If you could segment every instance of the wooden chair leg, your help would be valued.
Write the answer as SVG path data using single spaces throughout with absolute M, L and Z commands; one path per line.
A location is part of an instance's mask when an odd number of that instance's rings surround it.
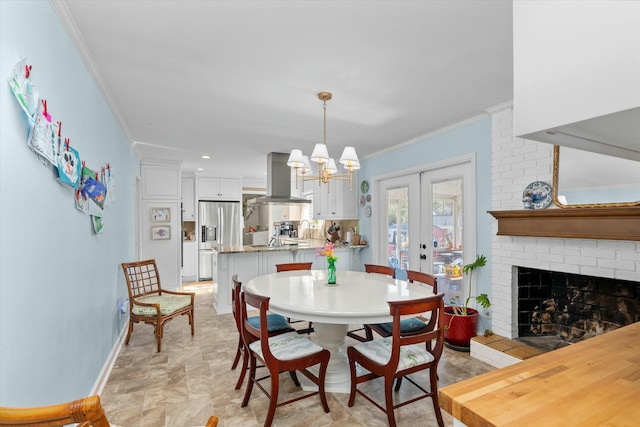
M 253 356 L 249 356 L 250 364 L 249 376 L 248 383 L 243 400 L 240 407 L 246 407 L 249 401 L 253 387 L 255 379 L 256 371 L 256 360 Z
M 300 383 L 298 379 L 296 371 L 289 371 L 290 376 L 294 383 L 297 387 L 300 387 Z
M 389 425 L 391 427 L 396 427 L 395 415 L 394 415 L 393 392 L 392 392 L 394 380 L 393 376 L 389 377 L 384 377 L 385 382 L 384 386 L 385 390 L 385 404 L 386 404 L 385 408 L 387 413 Z
M 125 345 L 128 345 L 129 343 L 130 337 L 132 333 L 133 329 L 133 323 L 135 323 L 131 320 L 130 319 L 129 324 L 127 336 L 125 341 Z
M 243 351 L 243 361 L 240 375 L 236 384 L 235 389 L 236 390 L 240 389 L 244 380 L 247 371 L 248 363 L 249 356 L 247 351 Z
M 237 346 L 237 350 L 231 369 L 232 370 L 236 369 L 238 363 L 243 352 L 243 343 L 241 338 L 239 338 L 239 341 Z
M 279 388 L 279 376 L 277 372 L 271 372 L 271 383 L 270 400 L 267 415 L 265 422 L 264 427 L 270 427 L 273 421 L 274 416 L 277 405 Z
M 438 393 L 438 377 L 437 372 L 435 368 L 430 369 L 430 385 L 431 389 L 430 390 L 434 408 L 434 412 L 436 416 L 439 427 L 444 427 L 444 422 L 439 404 Z

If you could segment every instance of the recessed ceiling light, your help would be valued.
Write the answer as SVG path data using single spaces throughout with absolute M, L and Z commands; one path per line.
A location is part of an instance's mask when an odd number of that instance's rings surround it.
M 197 168 L 198 171 L 202 171 L 205 169 L 201 168 Z
M 205 159 L 210 159 L 210 156 L 208 155 L 202 155 L 202 158 Z

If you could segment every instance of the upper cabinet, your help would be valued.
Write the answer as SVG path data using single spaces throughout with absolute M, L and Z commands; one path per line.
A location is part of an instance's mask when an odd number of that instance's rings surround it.
M 345 180 L 331 180 L 329 184 L 329 192 L 326 184 L 319 185 L 313 181 L 313 219 L 338 220 L 358 219 L 358 206 L 357 202 L 358 190 L 358 174 L 354 171 L 352 185 L 352 189 L 349 188 L 349 181 Z
M 225 178 L 217 177 L 197 176 L 197 188 L 198 200 L 212 200 L 235 201 L 241 201 L 241 180 L 237 178 Z
M 195 221 L 195 214 L 196 210 L 195 203 L 195 177 L 182 177 L 182 181 L 181 190 L 182 199 L 183 217 L 184 221 Z
M 141 162 L 141 172 L 142 194 L 143 199 L 157 199 L 176 200 L 180 198 L 181 181 L 180 172 L 180 164 L 176 162 Z
M 587 2 L 522 0 L 513 2 L 514 52 L 514 132 L 516 136 L 595 152 L 640 160 L 640 44 L 640 1 L 591 1 Z

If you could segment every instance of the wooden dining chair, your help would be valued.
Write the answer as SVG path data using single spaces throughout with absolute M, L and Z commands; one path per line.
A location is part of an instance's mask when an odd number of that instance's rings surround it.
M 400 324 L 400 329 L 402 334 L 406 334 L 415 333 L 425 328 L 433 328 L 436 319 L 426 319 L 423 315 L 411 318 L 402 320 Z M 407 270 L 407 278 L 410 283 L 418 282 L 430 286 L 433 294 L 438 294 L 437 279 L 435 276 L 425 273 L 411 270 Z M 364 324 L 365 336 L 373 338 L 372 330 L 382 337 L 387 337 L 392 335 L 392 322 L 385 322 L 387 323 L 369 324 Z
M 247 314 L 247 306 L 259 308 L 260 324 L 266 324 L 270 298 L 258 295 L 245 290 L 241 294 L 241 313 L 243 338 L 246 346 L 249 351 L 250 367 L 250 373 L 249 380 L 241 407 L 246 407 L 249 402 L 254 384 L 269 397 L 269 405 L 264 427 L 270 427 L 273 421 L 276 408 L 306 398 L 319 395 L 322 406 L 326 413 L 330 412 L 325 393 L 325 378 L 330 356 L 330 352 L 315 343 L 305 336 L 292 332 L 270 337 L 265 328 L 258 329 L 249 322 Z M 294 380 L 299 385 L 294 372 L 299 371 L 318 387 L 318 391 L 310 392 L 282 402 L 278 402 L 279 384 L 279 373 L 290 371 Z M 270 375 L 260 378 L 256 378 L 256 370 L 258 362 L 262 363 L 269 371 Z M 270 377 L 271 388 L 268 392 L 259 382 Z M 308 368 L 319 364 L 319 374 L 314 374 Z
M 238 332 L 238 338 L 237 351 L 231 369 L 236 369 L 241 356 L 243 359 L 242 368 L 237 382 L 235 388 L 237 391 L 241 387 L 245 377 L 248 366 L 249 356 L 244 344 L 242 337 L 240 298 L 242 283 L 238 281 L 237 274 L 232 275 L 232 311 Z M 287 321 L 284 316 L 270 312 L 267 316 L 267 328 L 269 336 L 273 336 L 288 332 L 294 332 L 295 330 Z M 260 316 L 253 316 L 248 318 L 248 321 L 257 328 L 260 328 Z
M 347 352 L 349 362 L 351 385 L 348 406 L 353 408 L 357 392 L 378 408 L 387 414 L 390 427 L 396 427 L 394 409 L 430 397 L 439 426 L 444 426 L 443 419 L 438 400 L 438 388 L 437 367 L 442 354 L 444 343 L 444 294 L 441 293 L 433 296 L 414 300 L 396 301 L 389 301 L 390 313 L 393 317 L 392 335 L 348 347 Z M 428 313 L 435 322 L 434 328 L 407 335 L 400 334 L 401 316 L 416 315 L 420 313 Z M 379 377 L 384 378 L 384 389 L 385 399 L 383 406 L 360 389 L 358 385 Z M 404 378 L 417 387 L 422 393 L 400 403 L 397 393 L 394 400 L 394 381 Z M 408 375 L 429 369 L 429 392 Z M 395 391 L 399 391 L 400 382 L 396 381 Z M 428 342 L 433 344 L 429 346 L 424 345 Z
M 364 264 L 365 270 L 366 272 L 371 273 L 376 273 L 386 275 L 395 278 L 396 276 L 396 269 L 393 267 L 384 265 L 368 264 Z
M 362 327 L 347 331 L 347 336 L 352 338 L 361 342 L 370 341 L 373 339 L 372 329 L 367 327 L 367 325 L 363 325 Z M 388 266 L 372 264 L 364 264 L 365 272 L 370 273 L 382 274 L 390 277 L 395 278 L 396 271 L 395 268 Z M 363 331 L 364 331 L 365 337 L 357 333 Z
M 157 349 L 160 353 L 164 326 L 169 321 L 178 316 L 187 315 L 191 328 L 191 335 L 194 336 L 194 303 L 195 293 L 170 291 L 162 288 L 155 259 L 121 264 L 126 281 L 129 297 L 129 325 L 125 345 L 128 345 L 134 323 L 142 322 L 154 326 L 157 343 Z
M 279 272 L 287 271 L 308 270 L 312 270 L 312 262 L 298 262 L 296 263 L 286 263 L 276 264 L 276 271 Z M 299 329 L 296 332 L 304 334 L 304 333 L 308 334 L 314 331 L 312 322 L 308 322 L 307 328 Z M 288 323 L 295 323 L 306 322 L 303 320 L 292 320 L 291 318 L 287 318 Z

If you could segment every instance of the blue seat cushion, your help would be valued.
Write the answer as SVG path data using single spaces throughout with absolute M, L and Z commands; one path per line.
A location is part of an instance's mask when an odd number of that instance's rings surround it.
M 411 318 L 400 321 L 400 325 L 401 333 L 409 333 L 418 331 L 428 326 L 423 322 L 416 318 Z M 392 321 L 387 323 L 382 323 L 376 325 L 384 331 L 389 335 L 393 334 L 392 333 Z
M 290 329 L 293 329 L 289 323 L 287 322 L 286 318 L 281 315 L 271 313 L 267 315 L 267 320 L 268 332 L 272 332 Z M 260 329 L 260 320 L 259 316 L 248 317 L 248 321 L 254 328 Z

